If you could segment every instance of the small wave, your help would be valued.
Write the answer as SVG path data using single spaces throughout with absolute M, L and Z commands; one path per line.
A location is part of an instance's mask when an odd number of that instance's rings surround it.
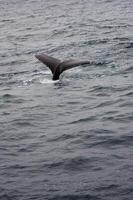
M 10 66 L 17 65 L 21 65 L 26 63 L 26 60 L 12 60 L 14 61 L 4 62 L 2 63 L 1 61 L 0 65 L 4 67 L 5 66 Z
M 16 198 L 14 197 L 12 197 L 6 194 L 0 194 L 0 199 L 3 200 L 16 200 Z
M 35 127 L 35 124 L 34 124 L 28 121 L 31 119 L 26 119 L 28 120 L 13 120 L 12 123 L 17 126 L 22 127 Z
M 96 140 L 89 146 L 93 145 L 91 146 L 101 146 L 103 148 L 108 148 L 109 150 L 109 148 L 113 149 L 114 147 L 114 149 L 119 146 L 123 146 L 123 145 L 127 144 L 127 142 L 121 138 L 117 138 L 109 136 L 107 137 L 104 136 L 103 139 L 101 136 L 101 139 L 97 140 Z
M 62 168 L 67 171 L 79 171 L 84 170 L 89 168 L 87 167 L 92 168 L 94 167 L 94 163 L 97 162 L 97 157 L 95 160 L 95 158 L 91 160 L 92 159 L 84 157 L 78 156 L 77 157 L 64 159 L 65 160 L 60 160 L 52 162 L 45 164 L 43 165 L 49 169 L 53 170 L 57 169 L 58 170 L 60 168 Z
M 47 140 L 47 142 L 54 142 L 61 141 L 70 140 L 76 137 L 74 136 L 76 135 L 66 134 L 62 134 L 64 135 L 56 136 L 53 138 Z
M 0 21 L 0 22 L 5 23 L 14 23 L 16 21 L 13 19 L 4 19 Z
M 91 117 L 87 117 L 76 120 L 71 122 L 70 124 L 74 124 L 81 123 L 85 122 L 85 123 L 89 121 L 93 121 L 96 120 L 97 117 L 95 116 L 89 116 Z
M 126 69 L 122 69 L 118 72 L 122 74 L 124 73 L 127 73 L 131 71 L 133 71 L 133 66 L 129 66 L 129 67 L 124 68 Z
M 90 90 L 90 92 L 95 92 L 104 91 L 108 91 L 108 90 L 112 88 L 110 87 L 104 86 L 100 86 L 96 85 L 98 86 L 93 86 Z
M 80 195 L 76 194 L 70 194 L 66 195 L 56 195 L 48 200 L 90 200 L 88 199 L 93 200 L 99 200 L 102 198 L 99 198 L 99 197 L 95 195 L 85 194 L 78 194 Z
M 108 101 L 107 101 L 100 103 L 94 107 L 97 108 L 101 108 L 107 106 L 109 106 L 115 103 L 116 102 L 114 102 L 110 100 Z
M 118 187 L 118 185 L 116 184 L 110 184 L 105 186 L 101 186 L 97 188 L 96 187 L 96 191 L 100 191 L 98 192 L 104 191 L 109 189 L 110 190 L 111 190 Z
M 119 107 L 123 108 L 124 107 L 131 107 L 132 109 L 133 105 L 133 101 L 129 101 L 125 102 L 119 105 Z
M 125 123 L 132 122 L 133 121 L 133 117 L 132 113 L 131 116 L 128 112 L 127 114 L 121 114 L 114 116 L 109 116 L 105 117 L 107 116 L 103 117 L 103 121 L 110 121 L 118 123 Z
M 27 71 L 22 71 L 20 72 L 19 70 L 18 72 L 4 73 L 0 74 L 0 79 L 6 81 L 7 86 L 9 84 L 15 83 L 17 82 L 12 80 L 12 79 L 17 76 L 22 76 L 20 75 L 26 74 L 29 72 Z M 13 81 L 8 81 L 11 80 Z
M 0 97 L 4 102 L 5 103 L 9 103 L 20 104 L 24 102 L 24 99 L 23 99 L 18 96 L 10 94 L 4 94 L 4 95 Z
M 113 40 L 120 41 L 128 41 L 130 39 L 127 37 L 114 37 Z
M 129 71 L 133 71 L 133 66 L 131 66 L 125 69 L 123 70 L 127 72 Z
M 79 171 L 84 170 L 85 170 L 86 167 L 88 170 L 88 166 L 89 168 L 93 167 L 93 165 L 91 161 L 93 161 L 89 158 L 78 156 L 79 157 L 75 157 L 70 159 L 66 159 L 64 163 L 64 167 L 65 169 L 70 171 L 71 170 L 77 171 L 76 170 L 78 171 L 79 169 Z
M 133 96 L 133 92 L 131 91 L 132 92 L 129 91 L 124 94 L 120 95 L 120 96 L 124 97 L 122 96 L 127 96 L 125 97 L 130 96 L 128 97 L 132 96 L 131 97 Z
M 82 43 L 81 46 L 86 45 L 84 46 L 91 45 L 96 45 L 101 44 L 105 44 L 109 42 L 109 39 L 107 38 L 102 39 L 94 40 L 95 39 L 87 41 Z
M 131 43 L 128 43 L 126 47 L 127 49 L 132 48 L 133 48 L 133 42 L 129 42 Z
M 16 96 L 14 95 L 8 94 L 4 94 L 3 97 L 3 99 L 9 99 L 16 98 Z

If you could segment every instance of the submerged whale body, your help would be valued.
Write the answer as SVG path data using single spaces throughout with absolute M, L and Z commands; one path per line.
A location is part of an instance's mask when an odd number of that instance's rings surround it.
M 79 65 L 90 64 L 90 61 L 83 61 L 73 60 L 69 60 L 63 61 L 63 62 L 58 59 L 52 57 L 42 53 L 43 54 L 39 54 L 35 55 L 36 58 L 48 67 L 49 67 L 49 68 L 51 71 L 53 75 L 53 80 L 58 80 L 61 73 L 69 69 L 79 66 Z

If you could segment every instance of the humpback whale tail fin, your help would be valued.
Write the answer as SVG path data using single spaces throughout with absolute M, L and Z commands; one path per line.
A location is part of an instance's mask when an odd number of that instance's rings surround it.
M 69 69 L 79 66 L 79 65 L 90 64 L 90 61 L 86 61 L 70 60 L 64 61 L 62 62 L 58 59 L 52 57 L 45 54 L 39 54 L 34 56 L 36 57 L 36 58 L 48 67 L 49 67 L 53 75 L 53 80 L 58 80 L 61 73 Z
M 53 75 L 55 71 L 55 69 L 61 62 L 61 61 L 57 59 L 52 57 L 45 54 L 39 54 L 35 55 L 36 58 L 48 67 L 49 67 L 49 68 L 51 71 Z

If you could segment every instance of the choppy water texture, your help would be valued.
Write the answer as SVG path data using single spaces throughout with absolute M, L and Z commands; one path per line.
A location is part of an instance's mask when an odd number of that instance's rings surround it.
M 5 200 L 85 200 L 133 200 L 133 0 L 84 0 L 80 1 L 76 0 L 49 0 L 0 0 L 0 199 Z M 40 51 L 63 60 L 71 58 L 88 59 L 95 62 L 93 65 L 79 67 L 65 72 L 62 76 L 60 81 L 54 82 L 51 79 L 51 72 L 33 56 Z

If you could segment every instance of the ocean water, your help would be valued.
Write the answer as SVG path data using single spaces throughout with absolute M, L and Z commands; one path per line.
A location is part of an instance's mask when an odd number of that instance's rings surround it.
M 0 200 L 120 200 L 133 200 L 133 0 L 71 0 L 67 1 L 63 0 L 37 0 L 0 0 Z M 62 60 L 71 58 L 86 59 L 93 61 L 91 65 L 85 65 L 69 70 L 62 74 L 60 80 L 55 82 L 51 80 L 52 76 L 48 68 L 39 62 L 34 55 L 43 52 Z

